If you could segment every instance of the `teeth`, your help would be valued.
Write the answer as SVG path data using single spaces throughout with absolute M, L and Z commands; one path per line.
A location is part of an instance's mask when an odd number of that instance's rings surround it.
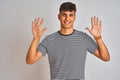
M 67 21 L 68 22 L 64 22 L 67 24 L 71 23 Z

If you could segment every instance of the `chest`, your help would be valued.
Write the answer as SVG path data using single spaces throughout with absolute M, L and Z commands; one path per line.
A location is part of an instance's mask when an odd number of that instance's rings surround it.
M 87 45 L 88 47 L 86 40 L 84 38 L 76 37 L 72 38 L 74 37 L 70 38 L 68 37 L 66 38 L 62 38 L 54 39 L 54 41 L 51 41 L 48 45 L 48 54 L 56 56 L 69 55 L 78 55 L 79 56 L 85 54 L 87 51 Z

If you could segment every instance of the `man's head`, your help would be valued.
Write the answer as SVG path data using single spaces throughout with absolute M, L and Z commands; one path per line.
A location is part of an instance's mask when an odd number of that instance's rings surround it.
M 59 9 L 59 13 L 62 11 L 72 11 L 76 12 L 76 5 L 74 3 L 68 2 L 64 2 L 66 3 L 62 3 Z
M 73 25 L 76 18 L 76 5 L 74 3 L 68 2 L 64 2 L 66 3 L 62 3 L 59 9 L 59 12 L 58 17 L 60 21 L 61 25 L 61 29 L 62 28 L 68 29 L 73 28 Z

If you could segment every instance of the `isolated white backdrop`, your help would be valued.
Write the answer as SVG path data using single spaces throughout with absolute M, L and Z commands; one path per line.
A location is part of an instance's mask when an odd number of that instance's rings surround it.
M 45 20 L 43 27 L 48 27 L 47 31 L 42 38 L 43 38 L 47 35 L 56 31 L 59 30 L 59 22 L 57 16 L 59 7 L 62 2 L 69 1 L 76 3 L 77 7 L 77 19 L 75 23 L 75 28 L 77 29 L 89 33 L 84 28 L 90 26 L 90 17 L 97 16 L 103 21 L 103 28 L 102 35 L 103 39 L 109 50 L 111 56 L 111 60 L 108 62 L 104 62 L 102 61 L 90 54 L 87 55 L 85 71 L 85 76 L 86 80 L 120 80 L 120 52 L 119 48 L 120 44 L 120 30 L 120 4 L 120 0 L 0 0 L 0 80 L 49 80 L 50 78 L 49 66 L 48 62 L 47 55 L 33 65 L 28 65 L 25 63 L 25 59 L 27 51 L 28 48 L 33 38 L 31 30 L 31 22 L 37 17 L 43 17 Z

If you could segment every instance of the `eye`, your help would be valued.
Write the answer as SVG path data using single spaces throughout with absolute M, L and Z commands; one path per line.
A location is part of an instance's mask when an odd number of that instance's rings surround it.
M 66 17 L 66 14 L 64 13 L 60 14 L 64 17 Z
M 76 15 L 75 14 L 71 14 L 68 16 L 72 17 Z

